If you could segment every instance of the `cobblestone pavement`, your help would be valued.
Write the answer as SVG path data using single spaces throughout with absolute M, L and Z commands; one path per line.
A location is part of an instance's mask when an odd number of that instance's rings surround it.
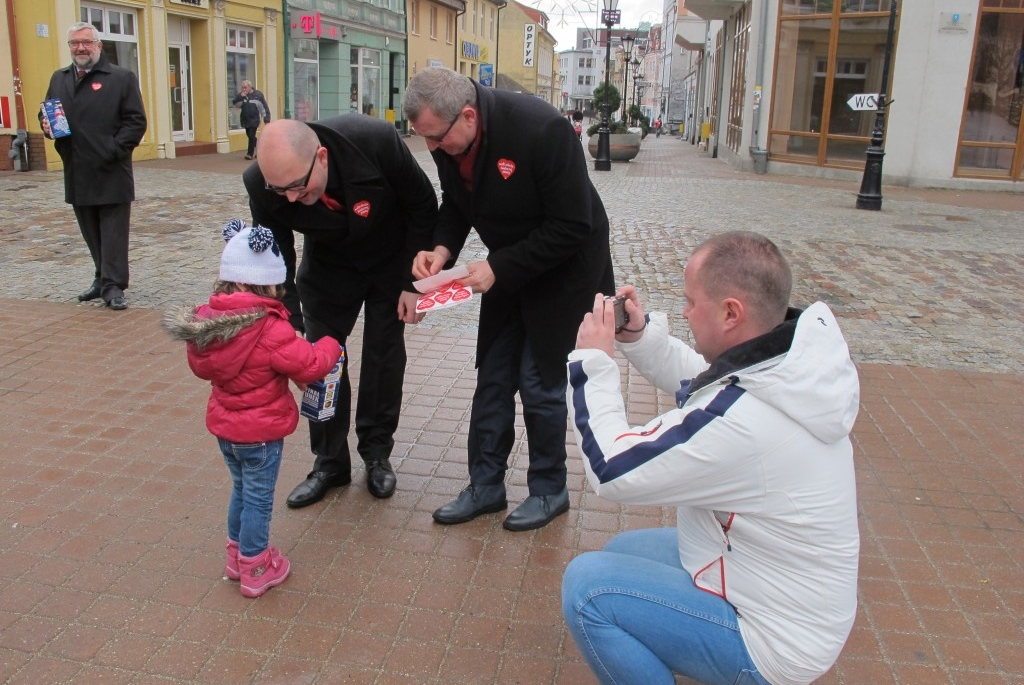
M 370 497 L 358 462 L 350 486 L 333 490 L 317 505 L 293 511 L 283 501 L 311 466 L 305 430 L 288 437 L 275 499 L 272 539 L 293 562 L 289 581 L 257 600 L 246 600 L 223 575 L 224 516 L 230 485 L 204 417 L 210 387 L 189 373 L 182 348 L 159 328 L 160 312 L 172 304 L 205 300 L 216 275 L 224 219 L 248 215 L 239 176 L 246 162 L 237 154 L 137 163 L 138 194 L 132 230 L 130 309 L 121 313 L 74 299 L 91 278 L 91 262 L 62 194 L 61 173 L 0 173 L 0 422 L 0 685 L 593 685 L 595 681 L 565 629 L 559 609 L 561 575 L 568 561 L 624 530 L 674 524 L 670 509 L 618 505 L 591 494 L 575 445 L 568 445 L 570 511 L 539 531 L 508 533 L 494 514 L 457 526 L 434 525 L 429 514 L 464 488 L 469 407 L 475 383 L 476 302 L 437 313 L 405 333 L 409 355 L 401 419 L 392 456 L 399 487 L 388 501 Z M 855 210 L 856 184 L 740 173 L 668 136 L 646 140 L 637 160 L 593 175 L 609 209 L 618 280 L 639 285 L 650 309 L 668 311 L 682 337 L 681 262 L 697 242 L 715 231 L 749 227 L 770 234 L 793 259 L 797 304 L 823 298 L 837 311 L 858 362 L 862 403 L 853 434 L 861 541 L 858 616 L 841 658 L 815 685 L 1024 685 L 1024 415 L 1022 195 L 884 188 L 883 212 Z M 673 397 L 657 392 L 621 360 L 625 406 L 634 425 L 673 406 Z M 506 481 L 511 506 L 525 498 L 528 449 L 520 416 Z M 408 142 L 432 178 L 434 166 L 417 138 Z M 360 324 L 348 341 L 352 359 L 361 359 Z M 470 241 L 461 261 L 483 257 L 481 244 Z
M 613 256 L 619 282 L 632 282 L 643 291 L 648 309 L 670 312 L 675 331 L 687 335 L 680 313 L 681 264 L 692 248 L 711 233 L 738 228 L 758 230 L 772 237 L 792 259 L 796 284 L 793 302 L 825 301 L 837 312 L 858 361 L 999 372 L 1024 373 L 1024 229 L 1024 195 L 883 188 L 883 212 L 855 209 L 856 184 L 760 176 L 738 172 L 689 144 L 667 137 L 644 140 L 643 163 L 614 164 L 611 172 L 591 173 L 611 216 Z M 136 165 L 138 201 L 134 204 L 131 252 L 132 286 L 128 294 L 131 306 L 162 309 L 175 302 L 204 299 L 216 272 L 220 226 L 227 217 L 249 217 L 239 174 L 246 164 L 236 154 L 144 162 Z M 90 262 L 69 207 L 63 204 L 60 172 L 0 174 L 0 261 L 10 297 L 69 303 L 89 282 Z M 429 318 L 423 325 L 475 329 L 475 306 Z M 409 139 L 418 159 L 436 184 L 435 168 L 419 139 Z M 460 261 L 482 258 L 487 252 L 472 239 Z

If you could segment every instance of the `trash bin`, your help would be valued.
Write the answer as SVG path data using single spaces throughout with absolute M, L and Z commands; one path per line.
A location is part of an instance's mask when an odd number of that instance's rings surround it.
M 750 148 L 750 153 L 753 160 L 753 169 L 755 174 L 765 174 L 767 170 L 767 149 Z

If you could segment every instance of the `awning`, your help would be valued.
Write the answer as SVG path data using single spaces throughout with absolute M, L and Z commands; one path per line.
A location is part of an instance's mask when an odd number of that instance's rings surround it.
M 689 14 L 694 14 L 707 21 L 728 19 L 731 14 L 743 4 L 745 0 L 685 0 L 684 7 Z

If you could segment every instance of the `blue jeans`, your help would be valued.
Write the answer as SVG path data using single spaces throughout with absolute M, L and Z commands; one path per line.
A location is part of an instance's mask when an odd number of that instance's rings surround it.
M 227 523 L 229 539 L 238 541 L 240 554 L 247 557 L 256 557 L 269 547 L 269 533 L 275 487 L 279 472 L 283 447 L 283 440 L 251 444 L 239 444 L 217 439 L 233 482 L 233 488 L 228 509 Z
M 612 539 L 602 551 L 585 553 L 569 562 L 562 582 L 562 604 L 565 621 L 581 652 L 601 684 L 675 685 L 674 672 L 708 685 L 769 685 L 753 665 L 739 631 L 736 612 L 726 600 L 697 588 L 679 560 L 676 529 L 666 528 L 625 532 Z

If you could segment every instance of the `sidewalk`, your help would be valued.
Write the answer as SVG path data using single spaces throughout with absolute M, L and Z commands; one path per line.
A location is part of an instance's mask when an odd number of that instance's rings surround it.
M 271 535 L 294 564 L 290 580 L 258 600 L 247 600 L 221 575 L 228 478 L 204 421 L 208 388 L 189 373 L 180 343 L 172 343 L 158 326 L 163 308 L 205 298 L 216 275 L 220 225 L 231 216 L 248 217 L 239 175 L 246 164 L 240 154 L 138 163 L 128 311 L 77 303 L 73 296 L 87 285 L 91 264 L 63 197 L 60 173 L 0 174 L 0 262 L 6 287 L 0 305 L 0 450 L 4 473 L 0 489 L 0 684 L 341 683 L 386 685 L 593 684 L 561 621 L 559 595 L 561 571 L 570 559 L 625 529 L 674 525 L 670 509 L 616 506 L 589 493 L 575 447 L 570 445 L 571 511 L 540 531 L 511 534 L 494 515 L 449 528 L 433 524 L 429 514 L 463 487 L 469 404 L 474 385 L 475 309 L 453 308 L 409 329 L 405 403 L 394 455 L 399 491 L 385 502 L 368 495 L 362 474 L 315 506 L 290 511 L 283 500 L 311 465 L 304 429 L 287 439 Z M 638 160 L 593 175 L 612 218 L 612 248 L 619 280 L 639 285 L 652 310 L 666 311 L 682 338 L 681 261 L 705 235 L 729 228 L 749 228 L 769 234 L 792 257 L 797 304 L 823 299 L 837 312 L 861 371 L 862 407 L 854 433 L 862 532 L 860 607 L 853 633 L 837 665 L 819 682 L 828 685 L 1024 685 L 1024 354 L 1024 198 L 1016 195 L 883 188 L 883 212 L 858 212 L 850 185 L 738 173 L 678 139 L 648 139 Z M 628 411 L 637 424 L 672 404 L 623 366 Z M 526 437 L 520 424 L 508 481 L 510 503 L 525 498 Z M 437 179 L 420 140 L 409 143 L 431 178 Z M 353 359 L 360 359 L 359 327 L 349 341 Z M 472 241 L 463 260 L 486 251 Z

